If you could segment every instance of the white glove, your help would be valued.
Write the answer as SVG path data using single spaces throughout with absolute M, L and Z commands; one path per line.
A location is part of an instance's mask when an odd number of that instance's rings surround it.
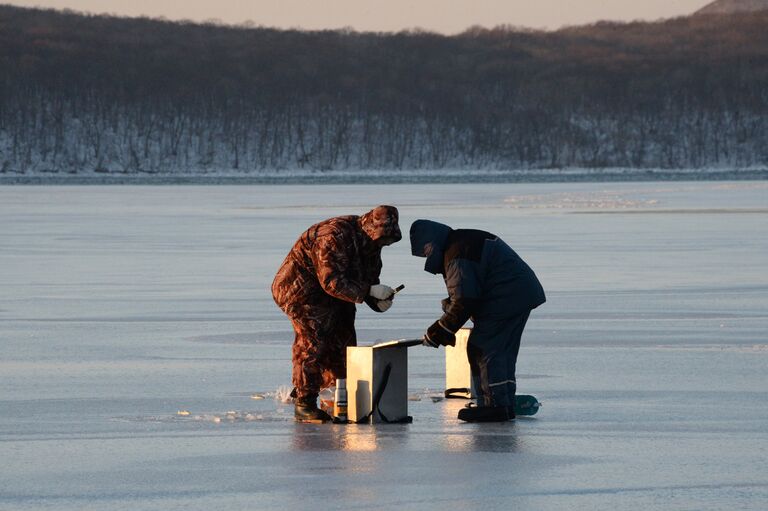
M 381 300 L 377 301 L 376 305 L 381 312 L 386 312 L 392 305 L 393 301 L 394 300 L 391 299 L 387 300 Z
M 380 284 L 370 286 L 369 295 L 379 300 L 389 300 L 394 294 L 394 289 L 388 286 Z

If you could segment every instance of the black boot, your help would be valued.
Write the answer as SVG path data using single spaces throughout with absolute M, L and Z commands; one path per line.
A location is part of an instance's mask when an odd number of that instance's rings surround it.
M 307 396 L 303 398 L 297 398 L 295 402 L 295 419 L 297 422 L 318 423 L 322 423 L 332 421 L 332 419 L 328 414 L 317 407 L 317 396 Z
M 515 418 L 514 407 L 494 406 L 469 406 L 462 409 L 458 412 L 458 419 L 467 422 L 505 422 Z

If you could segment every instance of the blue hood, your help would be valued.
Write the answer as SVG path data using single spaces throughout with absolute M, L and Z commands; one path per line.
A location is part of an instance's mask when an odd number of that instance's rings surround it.
M 411 226 L 410 231 L 411 251 L 414 256 L 427 258 L 424 268 L 427 272 L 434 274 L 443 273 L 443 260 L 445 244 L 449 235 L 452 231 L 451 227 L 434 221 L 421 219 L 414 222 Z

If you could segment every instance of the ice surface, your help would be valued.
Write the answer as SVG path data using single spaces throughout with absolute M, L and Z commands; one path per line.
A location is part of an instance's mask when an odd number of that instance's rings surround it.
M 527 509 L 764 510 L 768 506 L 768 182 L 689 183 L 263 186 L 73 187 L 0 187 L 0 510 L 302 509 L 320 504 L 324 509 Z M 417 218 L 432 218 L 454 226 L 487 229 L 504 237 L 536 270 L 547 292 L 549 302 L 532 314 L 522 345 L 518 373 L 520 392 L 536 395 L 544 404 L 537 416 L 502 425 L 467 425 L 455 420 L 461 400 L 432 401 L 443 389 L 443 352 L 419 347 L 409 349 L 409 425 L 350 426 L 293 424 L 291 406 L 282 402 L 290 377 L 291 328 L 268 295 L 272 276 L 297 235 L 312 222 L 334 215 L 363 212 L 382 202 L 399 206 L 404 230 Z M 444 290 L 440 279 L 421 271 L 422 260 L 410 257 L 407 239 L 384 250 L 383 283 L 407 285 L 386 315 L 358 309 L 360 342 L 417 337 L 439 312 Z

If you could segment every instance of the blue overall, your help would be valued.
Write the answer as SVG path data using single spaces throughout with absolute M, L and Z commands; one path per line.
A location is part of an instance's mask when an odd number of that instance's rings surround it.
M 495 235 L 484 231 L 469 229 L 454 230 L 443 224 L 427 220 L 417 220 L 411 227 L 412 255 L 426 257 L 425 271 L 443 275 L 449 296 L 443 303 L 444 313 L 439 322 L 454 333 L 471 318 L 474 325 L 468 344 L 468 356 L 477 399 L 480 406 L 513 406 L 516 389 L 515 372 L 521 337 L 531 310 L 546 302 L 544 291 L 534 272 L 509 245 Z

